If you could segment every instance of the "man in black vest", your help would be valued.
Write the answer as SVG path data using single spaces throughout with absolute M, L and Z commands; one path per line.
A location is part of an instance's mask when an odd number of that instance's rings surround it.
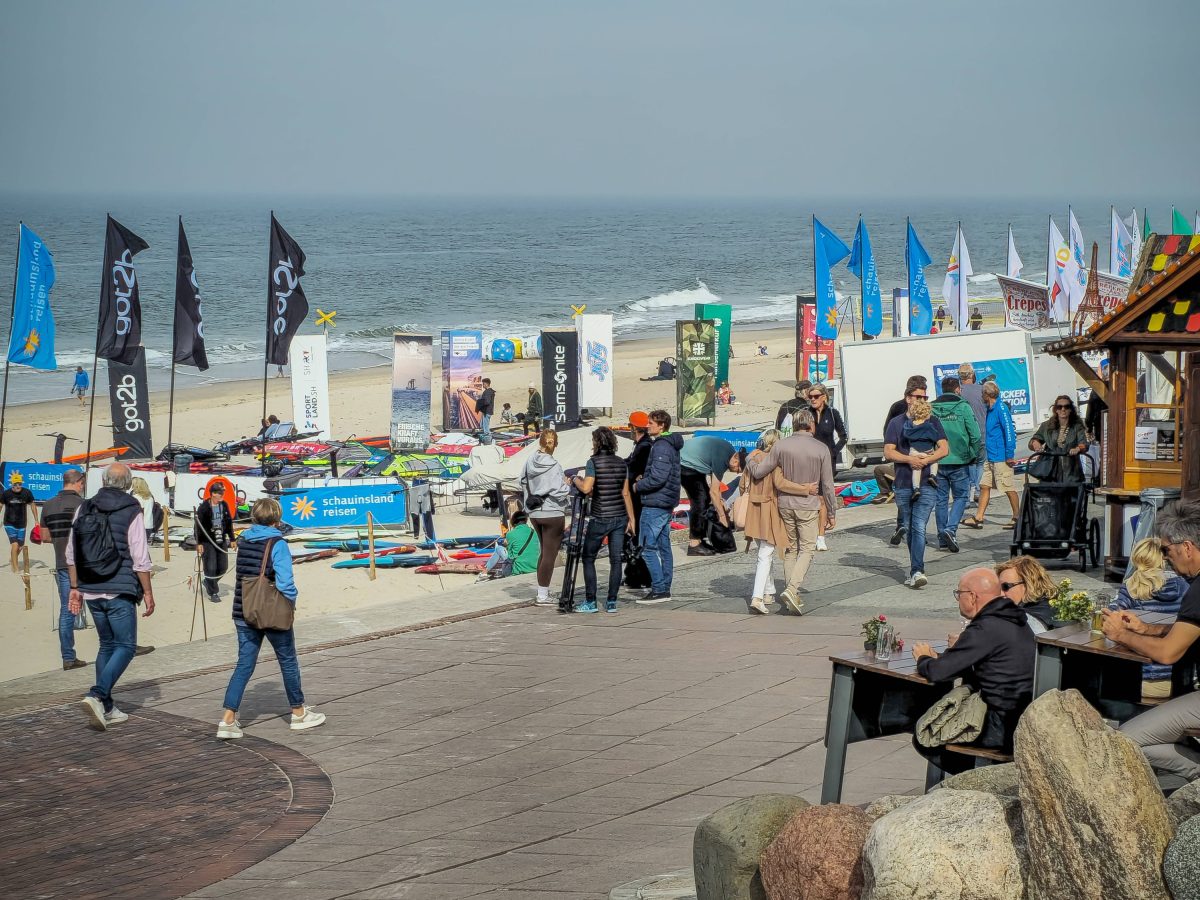
M 68 542 L 65 555 L 70 579 L 69 610 L 73 615 L 78 613 L 86 600 L 99 637 L 99 649 L 96 661 L 96 683 L 79 704 L 93 727 L 101 731 L 127 720 L 128 716 L 114 705 L 112 694 L 116 684 L 136 652 L 137 622 L 137 603 L 145 602 L 144 617 L 152 616 L 155 606 L 151 583 L 151 563 L 140 502 L 128 493 L 133 477 L 125 465 L 117 463 L 108 467 L 103 476 L 103 486 L 96 496 L 81 506 L 76 518 L 72 539 Z M 115 572 L 106 578 L 97 577 L 88 559 L 76 559 L 80 538 L 80 518 L 93 510 L 105 516 L 119 565 Z
M 228 569 L 231 550 L 234 540 L 232 518 L 224 501 L 225 493 L 223 485 L 219 481 L 211 487 L 209 500 L 195 510 L 195 536 L 197 551 L 201 556 L 203 568 L 203 585 L 209 600 L 213 602 L 220 602 L 219 589 L 219 579 Z
M 54 573 L 60 596 L 59 632 L 61 653 L 64 670 L 87 666 L 86 661 L 77 657 L 75 650 L 75 617 L 68 613 L 68 606 L 71 580 L 65 557 L 76 512 L 83 501 L 84 473 L 77 469 L 69 469 L 63 476 L 63 488 L 56 496 L 43 505 L 42 522 L 48 532 L 55 553 L 55 568 Z

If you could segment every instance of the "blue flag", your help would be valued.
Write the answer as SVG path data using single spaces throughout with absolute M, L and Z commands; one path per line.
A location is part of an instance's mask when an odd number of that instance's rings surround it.
M 837 338 L 838 315 L 836 293 L 830 269 L 849 255 L 850 250 L 840 238 L 821 223 L 813 216 L 814 240 L 814 261 L 816 296 L 816 334 L 819 338 L 833 340 Z
M 22 224 L 20 228 L 17 270 L 13 317 L 8 354 L 8 362 L 44 370 L 55 370 L 57 366 L 54 349 L 55 325 L 50 305 L 50 292 L 55 280 L 55 269 L 50 251 L 36 234 Z
M 930 294 L 925 277 L 925 267 L 931 262 L 931 258 L 921 243 L 910 221 L 908 221 L 905 255 L 908 277 L 908 284 L 910 315 L 910 335 L 926 335 L 930 333 L 933 319 Z
M 860 279 L 862 286 L 862 317 L 864 334 L 877 337 L 882 331 L 882 302 L 876 267 L 867 229 L 862 219 L 860 218 L 847 266 L 851 273 Z

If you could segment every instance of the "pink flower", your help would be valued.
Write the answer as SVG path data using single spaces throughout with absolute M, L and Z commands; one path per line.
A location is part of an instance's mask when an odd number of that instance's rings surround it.
M 885 615 L 878 615 L 877 620 L 881 623 L 886 622 L 887 620 Z

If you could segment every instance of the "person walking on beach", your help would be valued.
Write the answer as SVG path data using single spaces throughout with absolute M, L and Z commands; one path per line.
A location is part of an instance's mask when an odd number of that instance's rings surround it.
M 939 331 L 943 331 L 946 317 L 946 310 L 944 305 L 939 305 L 936 315 L 936 324 Z
M 196 549 L 201 558 L 203 573 L 203 584 L 208 600 L 215 603 L 220 602 L 219 581 L 229 566 L 229 554 L 234 541 L 232 518 L 225 503 L 225 490 L 221 482 L 212 484 L 209 499 L 195 510 L 195 533 Z
M 807 380 L 801 380 L 795 385 L 793 398 L 781 404 L 777 413 L 774 427 L 787 437 L 793 429 L 792 418 L 797 411 L 804 408 L 808 408 L 808 400 L 807 395 L 812 383 Z
M 975 306 L 969 318 L 970 330 L 977 331 L 981 329 L 983 322 L 983 316 L 978 306 Z
M 492 437 L 490 429 L 491 418 L 494 412 L 495 392 L 491 385 L 491 379 L 484 377 L 482 381 L 483 390 L 480 396 L 476 401 L 476 410 L 480 417 L 480 444 L 492 444 Z
M 830 405 L 828 391 L 822 383 L 811 385 L 806 395 L 814 418 L 813 435 L 829 449 L 833 470 L 835 474 L 840 455 L 847 442 L 847 435 L 844 423 L 838 410 Z M 818 534 L 816 542 L 816 548 L 818 552 L 827 550 L 824 524 L 828 515 L 828 510 L 823 509 L 818 519 Z
M 32 493 L 23 485 L 23 477 L 19 471 L 10 477 L 10 487 L 0 495 L 0 501 L 4 508 L 4 528 L 10 544 L 10 560 L 13 573 L 20 572 L 19 564 L 22 553 L 27 568 L 28 560 L 28 551 L 26 540 L 29 511 L 32 510 L 34 525 L 38 526 L 38 513 Z
M 987 409 L 982 396 L 982 385 L 978 383 L 976 373 L 971 363 L 965 362 L 958 367 L 958 378 L 960 382 L 960 397 L 972 408 L 981 438 L 985 435 Z M 968 503 L 974 502 L 978 499 L 983 470 L 985 453 L 981 451 L 975 461 L 969 465 L 970 491 Z
M 605 612 L 617 613 L 617 598 L 622 578 L 622 559 L 625 536 L 634 534 L 633 508 L 626 462 L 616 455 L 617 439 L 611 429 L 602 426 L 594 430 L 592 436 L 593 454 L 586 464 L 584 474 L 574 476 L 573 484 L 581 493 L 593 497 L 583 545 L 582 556 L 586 600 L 576 611 L 583 613 L 597 613 L 597 579 L 595 562 L 601 546 L 607 538 L 608 545 L 609 573 Z
M 673 560 L 671 547 L 670 528 L 674 509 L 679 504 L 682 438 L 669 432 L 672 417 L 664 410 L 656 408 L 647 415 L 647 430 L 652 440 L 646 470 L 634 485 L 634 491 L 640 497 L 642 508 L 637 528 L 639 545 L 651 579 L 651 588 L 647 595 L 637 600 L 639 604 L 655 604 L 670 601 L 673 576 Z
M 800 589 L 814 556 L 820 516 L 825 515 L 825 530 L 832 530 L 836 524 L 836 498 L 833 491 L 832 465 L 828 448 L 813 436 L 814 419 L 809 409 L 798 410 L 794 418 L 795 432 L 774 444 L 766 454 L 747 464 L 748 473 L 755 479 L 764 479 L 778 467 L 788 482 L 806 487 L 810 492 L 804 495 L 781 493 L 778 497 L 779 512 L 786 531 L 788 548 L 785 554 L 785 573 L 787 584 L 779 599 L 786 609 L 797 615 L 803 615 L 803 602 L 800 597 Z
M 935 517 L 940 548 L 958 553 L 957 530 L 965 512 L 970 490 L 970 469 L 972 464 L 982 453 L 982 437 L 971 406 L 961 396 L 961 385 L 957 378 L 947 377 L 942 380 L 942 392 L 932 405 L 934 415 L 940 423 L 947 438 L 949 452 L 938 465 L 937 494 Z
M 271 644 L 280 668 L 287 700 L 291 708 L 290 729 L 296 731 L 310 730 L 326 722 L 326 716 L 305 704 L 293 627 L 286 630 L 254 628 L 243 619 L 243 581 L 254 581 L 262 571 L 281 594 L 295 606 L 299 595 L 293 576 L 292 557 L 278 527 L 282 517 L 281 505 L 273 498 L 262 498 L 254 502 L 251 512 L 253 525 L 238 540 L 235 568 L 236 575 L 232 613 L 238 641 L 238 660 L 228 684 L 223 703 L 224 711 L 215 736 L 220 739 L 239 739 L 244 735 L 237 716 L 247 686 L 254 672 L 264 638 Z
M 523 427 L 523 434 L 529 435 L 531 427 L 535 434 L 541 433 L 542 418 L 544 413 L 542 398 L 536 387 L 535 382 L 530 381 L 528 387 L 528 400 Z
M 911 422 L 911 413 L 914 403 L 928 400 L 926 389 L 913 387 L 906 394 L 909 411 L 892 419 L 885 430 L 884 457 L 895 464 L 895 495 L 901 526 L 907 533 L 909 553 L 909 575 L 904 584 L 913 589 L 923 588 L 928 582 L 923 570 L 927 523 L 936 503 L 936 491 L 924 490 L 914 497 L 914 473 L 924 467 L 937 462 L 948 454 L 948 443 L 941 425 L 935 417 L 928 421 L 935 432 L 941 432 L 936 441 L 933 452 L 929 454 L 914 454 L 905 433 L 905 425 Z
M 766 601 L 775 597 L 774 581 L 771 573 L 773 561 L 781 547 L 787 552 L 793 548 L 789 534 L 779 510 L 780 495 L 809 496 L 816 492 L 818 484 L 800 485 L 787 480 L 778 465 L 766 478 L 754 478 L 749 468 L 750 463 L 765 457 L 781 438 L 780 432 L 770 428 L 762 433 L 754 450 L 747 459 L 746 488 L 748 503 L 745 526 L 748 550 L 755 550 L 757 561 L 750 605 L 751 612 L 763 615 L 768 613 Z
M 66 559 L 66 550 L 76 512 L 83 501 L 84 473 L 77 469 L 70 469 L 63 474 L 63 487 L 57 495 L 43 505 L 42 523 L 47 531 L 55 553 L 55 567 L 54 574 L 59 593 L 60 603 L 58 626 L 63 670 L 86 667 L 87 661 L 77 657 L 75 650 L 75 616 L 69 612 L 68 607 L 71 581 Z
M 153 615 L 155 607 L 151 577 L 151 565 L 141 504 L 128 493 L 132 483 L 132 474 L 126 465 L 116 462 L 104 471 L 101 487 L 95 497 L 80 504 L 64 554 L 70 581 L 68 611 L 76 616 L 86 601 L 99 637 L 95 684 L 78 704 L 96 730 L 105 731 L 109 726 L 125 722 L 129 717 L 113 703 L 114 688 L 137 651 L 137 604 L 145 603 L 143 618 Z
M 722 480 L 727 471 L 737 473 L 741 471 L 743 455 L 724 439 L 712 436 L 693 437 L 685 443 L 680 453 L 680 475 L 681 485 L 689 500 L 689 556 L 709 556 L 717 552 L 704 541 L 708 533 L 709 513 L 710 508 L 722 526 L 729 527 L 722 492 Z
M 530 520 L 539 538 L 540 550 L 537 571 L 537 588 L 536 603 L 540 606 L 550 606 L 556 603 L 550 596 L 550 585 L 564 534 L 566 517 L 570 501 L 565 475 L 562 467 L 553 455 L 558 443 L 557 431 L 547 429 L 540 434 L 537 451 L 526 461 L 520 479 Z M 571 612 L 569 601 L 563 601 L 559 606 L 561 612 Z
M 88 375 L 82 366 L 77 366 L 74 377 L 74 381 L 70 393 L 77 396 L 79 401 L 80 406 L 85 406 L 85 396 L 90 386 L 90 380 Z

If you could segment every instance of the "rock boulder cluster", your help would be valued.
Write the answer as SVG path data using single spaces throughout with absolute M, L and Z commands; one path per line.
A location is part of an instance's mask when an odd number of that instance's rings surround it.
M 837 804 L 815 807 L 787 795 L 764 795 L 740 800 L 706 818 L 697 829 L 694 848 L 697 900 L 1014 900 L 1056 900 L 1089 897 L 1117 900 L 1200 900 L 1200 782 L 1192 783 L 1166 800 L 1140 748 L 1108 726 L 1077 691 L 1049 691 L 1031 704 L 1016 731 L 1014 762 L 975 769 L 952 777 L 923 797 L 888 795 L 860 808 Z

